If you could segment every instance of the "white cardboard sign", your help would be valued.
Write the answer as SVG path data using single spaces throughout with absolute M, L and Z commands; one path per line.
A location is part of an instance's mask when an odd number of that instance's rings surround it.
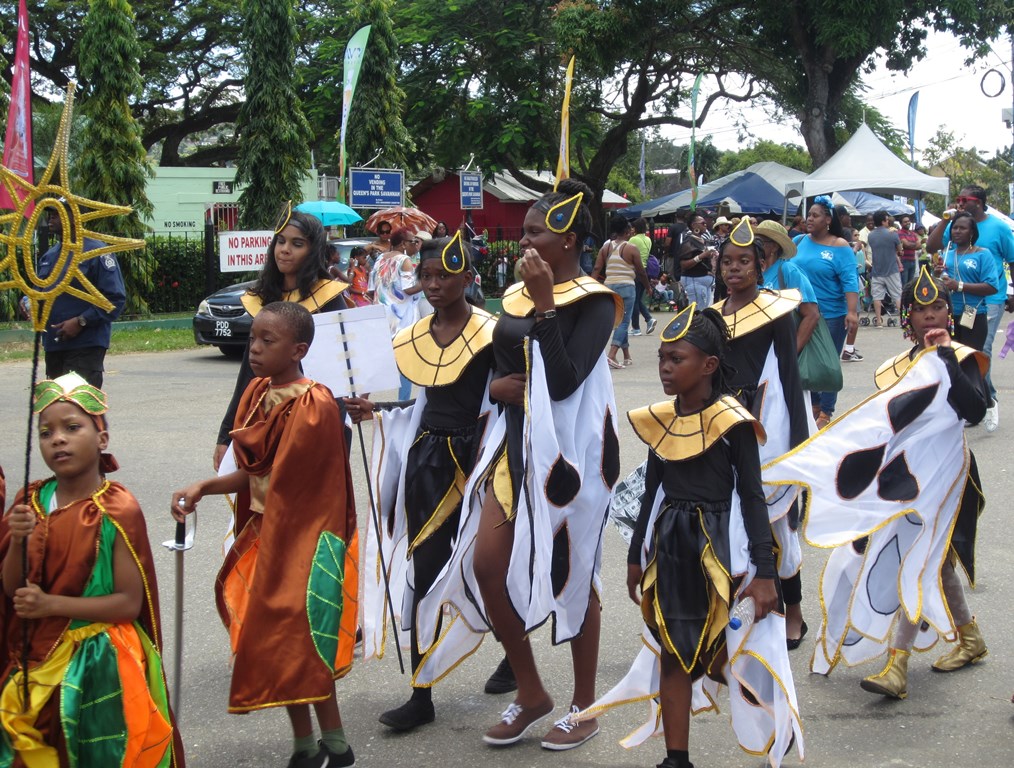
M 388 320 L 383 306 L 374 305 L 313 315 L 316 328 L 314 340 L 302 364 L 305 375 L 328 386 L 335 397 L 397 389 L 400 383 L 400 377 L 395 361 Z

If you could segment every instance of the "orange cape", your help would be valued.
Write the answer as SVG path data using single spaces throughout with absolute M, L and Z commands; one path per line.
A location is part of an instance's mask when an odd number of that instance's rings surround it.
M 267 415 L 257 411 L 271 381 L 261 378 L 252 381 L 240 400 L 232 437 L 238 467 L 253 476 L 271 474 L 262 515 L 251 511 L 248 490 L 237 495 L 235 541 L 226 557 L 216 583 L 216 598 L 220 617 L 230 633 L 234 659 L 229 712 L 241 713 L 264 708 L 325 700 L 334 693 L 334 680 L 345 675 L 351 667 L 357 619 L 358 549 L 355 505 L 343 424 L 333 396 L 325 386 L 314 383 L 306 393 L 275 406 Z M 338 599 L 342 603 L 337 648 L 330 647 L 312 619 L 310 580 L 320 575 L 321 547 L 336 537 L 345 545 L 344 558 L 326 565 L 341 582 Z

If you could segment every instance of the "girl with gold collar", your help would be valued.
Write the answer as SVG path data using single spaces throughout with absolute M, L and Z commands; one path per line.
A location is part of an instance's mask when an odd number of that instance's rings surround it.
M 716 305 L 730 331 L 727 360 L 735 372 L 729 384 L 739 400 L 764 426 L 768 439 L 760 450 L 762 465 L 800 444 L 809 436 L 809 424 L 798 368 L 796 348 L 797 336 L 793 313 L 800 305 L 801 294 L 794 289 L 778 292 L 759 288 L 764 279 L 764 250 L 756 239 L 749 219 L 744 217 L 720 248 L 719 271 L 730 295 Z M 797 489 L 781 488 L 769 500 L 769 514 L 777 544 L 779 573 L 786 610 L 786 641 L 789 651 L 798 648 L 807 630 L 801 611 L 801 550 L 798 539 L 799 510 Z
M 631 599 L 640 606 L 646 628 L 644 648 L 625 679 L 578 719 L 593 717 L 607 708 L 629 702 L 658 700 L 667 754 L 659 768 L 693 768 L 689 760 L 689 720 L 691 712 L 716 707 L 712 696 L 718 689 L 703 678 L 729 683 L 734 723 L 742 716 L 753 720 L 742 748 L 758 754 L 768 754 L 776 767 L 798 731 L 793 688 L 784 640 L 770 527 L 761 479 L 758 445 L 765 437 L 763 426 L 727 391 L 731 373 L 725 356 L 727 329 L 719 313 L 710 308 L 698 313 L 693 303 L 672 320 L 660 336 L 659 375 L 665 393 L 673 398 L 627 414 L 635 433 L 648 447 L 645 489 L 629 549 L 627 585 Z M 727 635 L 732 601 L 753 598 L 755 625 Z M 622 744 L 629 747 L 641 742 L 655 731 L 659 715 L 653 702 L 650 720 Z M 694 683 L 700 681 L 700 699 Z
M 952 340 L 954 326 L 950 294 L 943 281 L 931 277 L 924 265 L 917 280 L 904 288 L 901 300 L 902 328 L 907 338 L 916 343 L 911 349 L 887 361 L 879 367 L 874 378 L 879 391 L 893 385 L 905 372 L 919 353 L 933 346 L 947 369 L 951 384 L 948 402 L 960 418 L 971 424 L 978 424 L 986 414 L 987 400 L 984 377 L 989 365 L 988 358 L 981 352 Z M 934 662 L 933 671 L 950 672 L 980 661 L 988 654 L 985 642 L 967 603 L 955 566 L 959 562 L 970 582 L 974 586 L 974 551 L 977 522 L 985 503 L 974 457 L 969 450 L 969 469 L 963 493 L 960 498 L 950 539 L 950 553 L 941 570 L 939 580 L 947 608 L 957 629 L 957 645 Z M 897 627 L 888 651 L 887 663 L 881 671 L 864 679 L 860 686 L 865 690 L 893 698 L 907 698 L 907 669 L 909 657 L 919 632 L 919 625 L 909 621 L 902 610 L 897 613 Z M 964 432 L 961 428 L 954 435 L 964 441 Z
M 160 658 L 161 639 L 157 581 L 144 516 L 135 498 L 124 486 L 105 477 L 119 466 L 107 452 L 106 395 L 74 373 L 36 384 L 32 409 L 38 416 L 40 451 L 53 476 L 19 492 L 11 509 L 0 522 L 0 557 L 3 561 L 3 594 L 0 598 L 0 623 L 10 655 L 0 660 L 0 765 L 54 766 L 73 765 L 91 766 L 150 765 L 178 768 L 184 765 L 182 745 L 174 723 Z M 29 704 L 23 702 L 23 670 L 15 660 L 21 659 L 23 638 L 28 637 Z M 22 546 L 27 541 L 27 583 L 22 582 Z
M 390 570 L 389 580 L 392 599 L 402 615 L 401 630 L 408 632 L 413 673 L 420 667 L 423 649 L 433 644 L 434 635 L 420 643 L 417 616 L 419 603 L 448 561 L 458 529 L 464 488 L 485 437 L 492 404 L 489 399 L 494 317 L 466 302 L 465 289 L 474 276 L 460 231 L 453 237 L 427 241 L 422 248 L 417 279 L 434 311 L 394 337 L 395 358 L 401 373 L 421 389 L 415 402 L 375 403 L 363 398 L 344 398 L 353 422 L 372 418 L 377 409 L 374 445 L 374 484 L 382 517 L 384 562 Z M 375 530 L 368 529 L 368 560 L 377 564 L 364 569 L 367 574 L 364 607 L 364 657 L 383 655 L 388 620 Z M 431 685 L 417 686 L 413 674 L 413 693 L 405 704 L 380 714 L 380 722 L 397 731 L 407 731 L 435 720 Z
M 614 292 L 580 272 L 580 246 L 592 225 L 588 187 L 572 180 L 562 180 L 557 191 L 542 196 L 526 214 L 518 269 L 522 282 L 510 287 L 503 299 L 503 312 L 493 332 L 494 377 L 489 395 L 500 404 L 500 412 L 465 492 L 466 506 L 454 554 L 442 580 L 426 599 L 451 605 L 455 613 L 451 626 L 424 661 L 420 676 L 434 681 L 473 651 L 490 628 L 502 643 L 518 681 L 517 697 L 483 739 L 498 747 L 515 743 L 555 708 L 536 668 L 528 634 L 552 619 L 553 643 L 571 642 L 575 673 L 574 695 L 569 710 L 542 739 L 542 746 L 555 751 L 577 747 L 599 732 L 595 722 L 576 724 L 570 714 L 594 701 L 600 623 L 598 589 L 601 545 L 609 500 L 620 469 L 612 387 L 604 349 L 623 309 Z
M 275 301 L 296 301 L 312 313 L 333 311 L 347 307 L 342 294 L 349 285 L 332 279 L 327 271 L 327 236 L 320 220 L 310 215 L 291 210 L 291 202 L 283 206 L 259 279 L 240 300 L 251 317 L 256 317 L 262 307 Z M 247 386 L 254 377 L 248 358 L 248 350 L 245 350 L 232 398 L 221 423 L 213 460 L 216 472 L 230 442 L 229 432 L 233 429 L 238 404 Z

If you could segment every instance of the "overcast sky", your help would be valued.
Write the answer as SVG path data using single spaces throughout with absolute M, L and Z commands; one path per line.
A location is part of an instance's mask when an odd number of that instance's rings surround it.
M 1012 132 L 1001 120 L 1001 108 L 1011 108 L 1014 95 L 1011 79 L 1011 38 L 1000 38 L 993 41 L 991 54 L 970 68 L 963 64 L 965 55 L 956 38 L 948 34 L 930 33 L 927 43 L 929 57 L 915 64 L 908 73 L 892 73 L 881 65 L 866 78 L 868 89 L 864 98 L 888 117 L 898 129 L 907 135 L 907 111 L 910 98 L 915 91 L 920 91 L 915 138 L 917 155 L 940 126 L 946 126 L 964 145 L 987 151 L 990 158 L 998 149 L 1012 145 Z M 742 145 L 736 122 L 749 124 L 753 137 L 804 145 L 801 134 L 791 120 L 780 125 L 766 109 L 733 105 L 727 108 L 713 109 L 698 136 L 710 134 L 715 145 L 722 149 L 739 149 Z M 994 94 L 1004 82 L 1004 91 L 998 96 L 990 99 L 980 91 L 980 80 L 991 67 L 1003 74 L 1003 81 L 993 72 L 986 78 L 986 89 Z M 681 129 L 666 133 L 675 141 L 681 143 L 689 140 L 689 131 Z

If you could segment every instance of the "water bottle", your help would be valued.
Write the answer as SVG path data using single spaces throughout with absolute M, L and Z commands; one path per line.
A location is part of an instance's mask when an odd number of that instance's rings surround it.
M 755 615 L 755 600 L 751 597 L 747 597 L 738 601 L 730 613 L 728 624 L 734 630 L 738 630 L 742 628 L 748 628 L 753 623 Z

